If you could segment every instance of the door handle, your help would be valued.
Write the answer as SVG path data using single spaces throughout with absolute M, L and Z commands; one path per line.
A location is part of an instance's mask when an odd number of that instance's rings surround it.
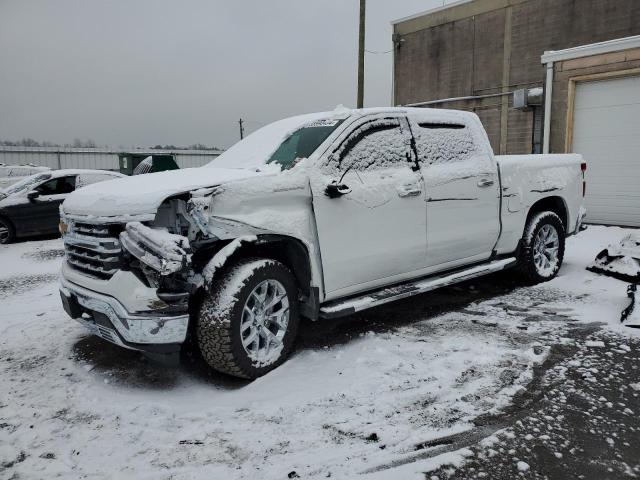
M 406 184 L 398 187 L 397 190 L 399 196 L 402 197 L 417 196 L 422 193 L 422 189 L 420 185 L 416 184 Z
M 494 180 L 492 179 L 482 179 L 477 182 L 477 186 L 483 188 L 491 186 L 494 184 Z

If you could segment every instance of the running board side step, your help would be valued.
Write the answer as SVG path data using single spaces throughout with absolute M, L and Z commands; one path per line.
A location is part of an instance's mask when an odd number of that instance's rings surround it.
M 502 270 L 512 266 L 517 262 L 517 258 L 508 258 L 497 260 L 470 268 L 436 276 L 432 276 L 375 291 L 359 296 L 327 303 L 320 307 L 319 318 L 335 318 L 355 313 L 370 308 L 430 291 L 477 277 Z

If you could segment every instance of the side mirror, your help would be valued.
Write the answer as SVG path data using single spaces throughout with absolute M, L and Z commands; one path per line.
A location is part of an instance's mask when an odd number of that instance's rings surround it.
M 27 193 L 27 197 L 29 200 L 33 200 L 39 197 L 41 193 L 36 190 L 32 190 Z
M 332 183 L 326 186 L 325 195 L 331 198 L 337 198 L 351 192 L 351 190 L 348 186 L 343 184 Z

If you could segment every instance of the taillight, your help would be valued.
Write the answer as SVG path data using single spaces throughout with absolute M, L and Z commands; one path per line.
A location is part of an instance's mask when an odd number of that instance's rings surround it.
M 586 162 L 582 162 L 581 165 L 581 171 L 584 172 L 587 170 L 587 164 Z
M 586 162 L 582 162 L 581 165 L 581 170 L 583 178 L 583 185 L 582 194 L 583 198 L 585 197 L 586 193 L 586 184 L 585 173 L 587 169 L 587 164 Z

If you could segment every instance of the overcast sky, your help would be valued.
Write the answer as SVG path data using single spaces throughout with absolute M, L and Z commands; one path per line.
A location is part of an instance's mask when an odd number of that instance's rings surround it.
M 334 108 L 338 104 L 354 107 L 356 95 L 358 0 L 100 0 L 0 0 L 0 139 L 16 140 L 26 137 L 62 143 L 72 142 L 74 138 L 92 139 L 100 145 L 145 146 L 160 144 L 189 145 L 197 142 L 228 148 L 238 139 L 238 118 L 246 118 L 248 131 L 285 116 Z M 390 21 L 441 5 L 444 0 L 367 0 L 367 49 L 379 52 L 392 49 Z M 391 54 L 366 55 L 365 106 L 387 106 L 391 98 Z

